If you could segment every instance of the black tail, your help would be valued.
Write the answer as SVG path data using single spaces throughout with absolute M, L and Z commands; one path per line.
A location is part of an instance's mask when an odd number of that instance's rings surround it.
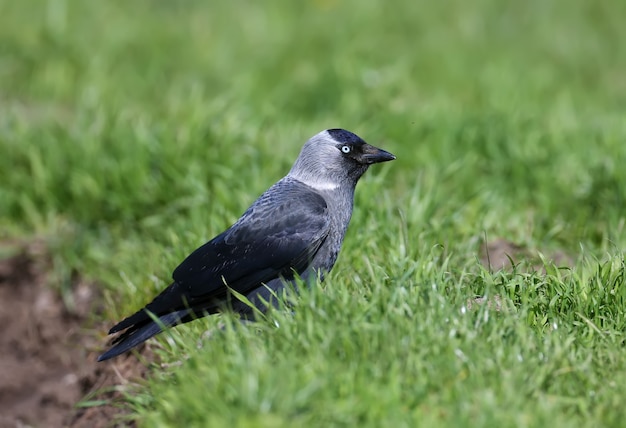
M 110 349 L 98 357 L 97 362 L 104 361 L 119 355 L 129 350 L 154 336 L 169 327 L 189 320 L 189 315 L 191 311 L 188 309 L 185 309 L 160 316 L 157 321 L 150 319 L 140 323 L 129 326 L 128 329 L 113 341 L 114 346 Z M 115 326 L 110 332 L 120 331 Z

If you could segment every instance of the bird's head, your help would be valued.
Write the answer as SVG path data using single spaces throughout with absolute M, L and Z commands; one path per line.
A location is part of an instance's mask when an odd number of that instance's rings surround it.
M 341 129 L 328 129 L 317 134 L 307 141 L 292 168 L 289 175 L 317 189 L 331 190 L 343 186 L 354 186 L 371 164 L 394 160 L 396 158 L 393 154 L 368 144 L 354 133 Z

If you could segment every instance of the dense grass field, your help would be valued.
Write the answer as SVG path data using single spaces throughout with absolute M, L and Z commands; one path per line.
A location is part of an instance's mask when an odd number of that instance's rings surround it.
M 112 323 L 143 305 L 168 283 L 171 272 L 185 255 L 234 222 L 255 198 L 287 172 L 305 140 L 324 128 L 343 127 L 397 155 L 398 160 L 372 168 L 358 185 L 354 213 L 338 263 L 325 282 L 294 299 L 294 314 L 274 310 L 255 325 L 241 325 L 225 314 L 176 328 L 157 339 L 159 357 L 170 366 L 156 369 L 148 381 L 128 395 L 127 403 L 140 426 L 231 426 L 254 427 L 343 426 L 565 427 L 622 426 L 626 417 L 626 281 L 625 277 L 626 119 L 626 3 L 611 0 L 386 2 L 382 1 L 272 1 L 0 1 L 0 239 L 44 239 L 54 259 L 54 284 L 63 293 L 76 273 L 102 286 L 106 309 L 102 320 Z M 499 240 L 519 246 L 515 266 L 485 265 L 484 244 Z

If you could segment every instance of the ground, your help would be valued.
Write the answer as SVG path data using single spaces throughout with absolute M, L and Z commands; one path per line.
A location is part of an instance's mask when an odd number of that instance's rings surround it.
M 41 243 L 35 242 L 27 245 L 18 245 L 17 254 L 0 261 L 0 301 L 11 303 L 0 306 L 0 322 L 5 328 L 5 333 L 0 338 L 0 354 L 3 358 L 0 379 L 0 427 L 38 426 L 53 427 L 86 427 L 134 426 L 133 422 L 123 420 L 128 411 L 120 402 L 126 387 L 144 379 L 150 373 L 146 362 L 152 361 L 154 357 L 148 344 L 139 348 L 143 361 L 134 354 L 126 354 L 108 362 L 97 363 L 96 358 L 103 348 L 102 332 L 107 330 L 98 317 L 103 312 L 97 285 L 77 278 L 72 285 L 72 311 L 68 307 L 59 294 L 51 289 L 48 283 L 50 264 L 47 251 Z M 505 269 L 529 258 L 531 252 L 520 246 L 499 237 L 482 246 L 481 262 L 486 268 Z M 486 302 L 496 310 L 500 310 L 500 296 L 496 295 L 489 300 L 479 297 L 467 302 L 468 309 Z M 568 258 L 558 251 L 552 259 L 562 262 Z
M 143 378 L 147 372 L 146 366 L 132 354 L 120 357 L 111 363 L 97 364 L 95 359 L 103 344 L 100 340 L 105 327 L 100 323 L 94 324 L 94 315 L 101 312 L 98 289 L 95 284 L 76 279 L 72 288 L 73 310 L 69 310 L 59 295 L 47 284 L 49 263 L 45 249 L 39 244 L 35 243 L 21 248 L 16 255 L 0 261 L 0 301 L 5 302 L 0 307 L 0 322 L 4 332 L 0 337 L 0 358 L 2 369 L 0 373 L 0 427 L 34 426 L 49 427 L 109 427 L 127 411 L 115 402 L 121 396 L 124 386 Z M 103 406 L 75 407 L 85 396 L 95 400 L 107 400 Z M 110 389 L 114 385 L 122 385 L 121 389 Z M 150 354 L 145 346 L 142 353 Z

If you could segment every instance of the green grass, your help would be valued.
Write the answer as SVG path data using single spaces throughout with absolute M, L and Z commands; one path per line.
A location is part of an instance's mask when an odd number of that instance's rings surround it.
M 44 238 L 53 253 L 57 285 L 63 291 L 76 271 L 102 285 L 111 323 L 142 305 L 167 284 L 171 271 L 187 253 L 231 224 L 260 193 L 287 172 L 305 139 L 327 127 L 344 127 L 397 155 L 397 161 L 373 168 L 357 187 L 355 211 L 339 261 L 325 283 L 296 298 L 294 315 L 274 311 L 256 325 L 239 325 L 226 316 L 196 322 L 163 335 L 161 356 L 167 363 L 189 356 L 180 367 L 156 371 L 148 383 L 127 399 L 139 424 L 146 426 L 575 426 L 621 426 L 626 415 L 625 311 L 626 85 L 625 4 L 611 0 L 403 2 L 321 0 L 306 2 L 158 2 L 0 1 L 0 238 Z M 545 266 L 533 273 L 531 260 L 508 272 L 490 272 L 478 262 L 483 239 L 503 238 L 545 255 Z M 557 250 L 570 255 L 574 266 L 563 270 L 549 261 Z M 500 297 L 502 307 L 466 304 L 477 296 Z M 203 332 L 223 322 L 230 325 L 196 346 Z

